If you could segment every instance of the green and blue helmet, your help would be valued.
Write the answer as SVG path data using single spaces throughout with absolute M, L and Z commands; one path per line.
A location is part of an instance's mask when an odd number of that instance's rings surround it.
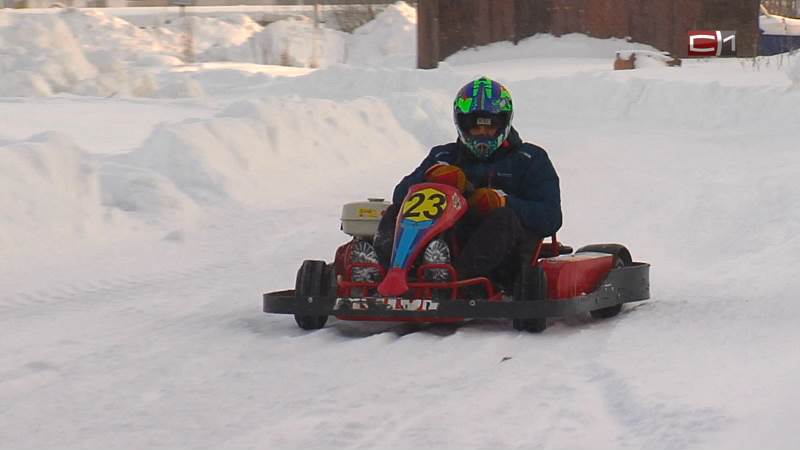
M 502 145 L 510 133 L 513 114 L 513 106 L 510 92 L 501 84 L 486 77 L 482 77 L 467 84 L 459 90 L 454 103 L 454 119 L 460 139 L 473 156 L 479 159 L 486 159 L 492 156 Z M 493 136 L 473 136 L 469 131 L 479 126 L 489 126 L 498 129 Z

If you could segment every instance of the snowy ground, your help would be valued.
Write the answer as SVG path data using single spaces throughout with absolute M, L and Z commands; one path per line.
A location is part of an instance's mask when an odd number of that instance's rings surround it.
M 152 70 L 150 97 L 128 90 L 111 96 L 99 95 L 106 86 L 129 86 L 121 74 L 144 69 L 131 54 L 175 55 L 136 33 L 112 59 L 123 65 L 102 70 L 103 40 L 122 46 L 119 32 L 103 31 L 92 48 L 78 32 L 66 50 L 46 55 L 47 43 L 12 41 L 23 33 L 0 14 L 0 33 L 16 50 L 0 47 L 7 73 L 38 75 L 52 89 L 8 91 L 0 99 L 0 310 L 0 449 L 300 448 L 794 449 L 799 445 L 794 420 L 800 413 L 800 397 L 794 383 L 800 367 L 796 352 L 799 283 L 793 264 L 800 249 L 800 195 L 796 127 L 800 90 L 793 88 L 784 60 L 686 62 L 682 69 L 650 67 L 628 72 L 611 71 L 613 52 L 632 45 L 573 36 L 533 38 L 516 47 L 504 43 L 454 56 L 437 70 L 421 71 L 373 62 L 408 58 L 406 48 L 375 46 L 376 36 L 344 37 L 350 48 L 360 48 L 363 64 L 334 64 L 319 70 L 255 65 L 251 62 L 158 65 Z M 480 73 L 506 81 L 516 101 L 515 124 L 523 137 L 546 148 L 561 177 L 565 224 L 559 235 L 566 243 L 624 242 L 637 259 L 652 263 L 652 301 L 626 308 L 618 318 L 597 323 L 584 316 L 556 322 L 541 336 L 517 332 L 505 321 L 476 321 L 455 328 L 333 322 L 320 332 L 301 332 L 290 317 L 261 314 L 261 293 L 290 287 L 302 259 L 328 259 L 344 238 L 337 221 L 342 202 L 389 194 L 396 181 L 419 163 L 429 146 L 455 138 L 449 111 L 454 91 Z

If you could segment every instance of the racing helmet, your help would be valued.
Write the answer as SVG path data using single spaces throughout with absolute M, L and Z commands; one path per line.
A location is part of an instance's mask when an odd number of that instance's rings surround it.
M 486 77 L 481 77 L 467 84 L 460 89 L 455 99 L 453 108 L 454 114 L 454 120 L 461 141 L 475 158 L 483 160 L 489 158 L 499 149 L 510 133 L 513 114 L 513 106 L 510 92 L 501 84 Z M 497 129 L 493 135 L 479 134 L 473 135 L 471 131 L 481 126 Z

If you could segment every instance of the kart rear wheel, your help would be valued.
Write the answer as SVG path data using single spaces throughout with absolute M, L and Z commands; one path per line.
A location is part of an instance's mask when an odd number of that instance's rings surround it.
M 295 290 L 297 298 L 304 298 L 314 296 L 324 295 L 328 289 L 332 287 L 333 273 L 333 267 L 327 265 L 324 261 L 306 260 L 301 266 L 297 274 Z M 329 316 L 307 315 L 294 314 L 294 318 L 299 327 L 305 330 L 314 330 L 324 328 Z
M 532 267 L 528 264 L 523 264 L 514 286 L 513 301 L 526 301 L 547 300 L 547 281 L 546 276 L 542 268 L 538 267 Z M 547 318 L 531 318 L 529 319 L 513 319 L 513 326 L 516 330 L 537 333 L 543 332 L 547 327 Z
M 586 252 L 591 252 L 606 253 L 614 255 L 613 268 L 619 268 L 632 265 L 632 258 L 628 249 L 621 245 L 617 244 L 598 244 L 582 247 L 575 253 Z M 613 317 L 619 314 L 622 308 L 622 304 L 616 305 L 595 310 L 590 312 L 591 316 L 596 319 L 605 319 Z

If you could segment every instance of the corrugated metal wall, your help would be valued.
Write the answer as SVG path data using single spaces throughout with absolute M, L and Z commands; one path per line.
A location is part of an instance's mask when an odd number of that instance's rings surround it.
M 418 65 L 422 68 L 431 68 L 448 56 L 464 48 L 505 40 L 517 41 L 537 33 L 551 33 L 555 35 L 577 32 L 600 38 L 617 37 L 621 38 L 630 37 L 635 41 L 649 44 L 678 56 L 687 56 L 687 31 L 695 29 L 737 30 L 737 51 L 740 56 L 755 56 L 758 48 L 758 16 L 759 0 L 441 0 L 419 0 L 418 38 Z

